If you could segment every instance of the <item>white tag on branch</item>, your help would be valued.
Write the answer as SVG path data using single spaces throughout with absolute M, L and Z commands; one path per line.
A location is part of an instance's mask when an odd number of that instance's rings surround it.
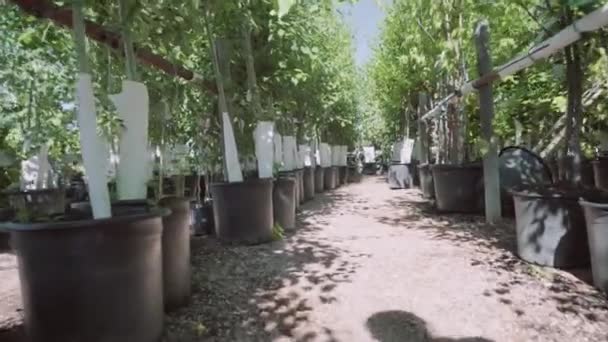
M 143 83 L 127 80 L 123 81 L 123 89 L 121 93 L 110 96 L 123 123 L 123 129 L 120 139 L 119 149 L 120 161 L 117 171 L 117 184 L 118 196 L 120 200 L 143 199 L 147 197 L 148 151 L 148 121 L 149 101 L 147 88 Z
M 297 153 L 296 141 L 295 137 L 289 136 L 285 136 L 283 139 L 283 155 L 284 167 L 286 171 L 291 171 L 297 168 L 296 152 Z
M 105 145 L 97 133 L 95 99 L 93 92 L 93 88 L 90 74 L 80 73 L 76 85 L 76 97 L 78 105 L 77 115 L 80 133 L 80 140 L 86 175 L 88 179 L 88 188 L 94 219 L 111 217 L 110 200 L 106 175 Z
M 243 177 L 242 172 L 239 160 L 238 152 L 235 140 L 233 129 L 228 113 L 224 112 L 222 114 L 224 146 L 224 155 L 227 171 L 227 177 L 229 182 L 243 182 Z
M 255 153 L 256 154 L 259 178 L 273 178 L 274 150 L 274 122 L 260 121 L 257 125 L 254 131 Z

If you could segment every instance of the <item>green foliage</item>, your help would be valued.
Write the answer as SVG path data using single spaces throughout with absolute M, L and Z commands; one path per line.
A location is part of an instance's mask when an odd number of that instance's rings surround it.
M 284 230 L 279 223 L 275 223 L 272 230 L 272 237 L 273 241 L 279 241 L 285 238 L 285 234 Z
M 244 24 L 251 24 L 253 55 L 265 120 L 275 120 L 283 135 L 297 135 L 301 141 L 320 134 L 333 143 L 354 144 L 357 103 L 357 76 L 350 33 L 337 12 L 333 1 L 308 2 L 291 0 L 233 1 L 216 0 L 206 1 L 138 0 L 129 2 L 125 18 L 121 19 L 118 0 L 85 1 L 85 17 L 119 33 L 126 21 L 135 45 L 149 50 L 212 81 L 214 77 L 205 19 L 208 18 L 212 36 L 227 39 L 231 48 L 230 67 L 229 105 L 241 156 L 247 157 L 253 154 L 253 132 L 256 122 L 248 94 L 241 29 Z M 74 42 L 70 31 L 43 20 L 24 15 L 13 4 L 0 4 L 0 30 L 4 34 L 0 46 L 0 62 L 5 67 L 0 72 L 0 131 L 5 132 L 0 139 L 0 148 L 25 159 L 33 154 L 42 143 L 52 140 L 51 157 L 58 158 L 80 154 L 77 125 L 74 115 L 74 83 L 77 72 Z M 217 96 L 201 89 L 200 84 L 172 77 L 146 65 L 137 65 L 137 78 L 147 85 L 150 96 L 150 141 L 152 145 L 187 144 L 192 150 L 191 163 L 206 171 L 219 172 L 221 163 L 220 125 Z M 88 52 L 98 105 L 98 132 L 113 144 L 122 127 L 108 95 L 120 92 L 125 75 L 125 62 L 122 52 L 89 40 Z M 70 3 L 56 2 L 60 7 Z
M 369 101 L 367 112 L 381 115 L 383 128 L 379 130 L 375 125 L 368 126 L 366 136 L 383 136 L 380 145 L 384 146 L 393 142 L 395 137 L 403 134 L 407 111 L 418 107 L 417 94 L 424 91 L 436 102 L 467 81 L 478 77 L 476 52 L 473 31 L 479 19 L 489 19 L 491 35 L 491 51 L 495 67 L 526 51 L 535 44 L 555 33 L 569 23 L 562 18 L 565 9 L 573 8 L 575 19 L 601 5 L 601 1 L 535 0 L 496 1 L 456 0 L 421 1 L 396 0 L 387 17 L 373 61 L 367 67 L 369 88 L 373 89 L 374 94 Z M 566 111 L 567 102 L 564 54 L 559 54 L 504 80 L 494 87 L 495 109 L 494 129 L 499 140 L 506 144 L 514 143 L 516 121 L 524 126 L 523 134 L 534 145 L 554 136 L 553 126 Z M 587 65 L 584 89 L 596 95 L 585 102 L 583 139 L 588 151 L 596 142 L 592 130 L 605 129 L 606 87 L 606 31 L 588 34 L 580 45 L 583 49 L 583 63 Z M 480 127 L 478 101 L 475 95 L 461 101 L 468 123 L 466 138 L 470 146 L 479 146 Z M 410 120 L 411 131 L 416 131 L 416 120 Z

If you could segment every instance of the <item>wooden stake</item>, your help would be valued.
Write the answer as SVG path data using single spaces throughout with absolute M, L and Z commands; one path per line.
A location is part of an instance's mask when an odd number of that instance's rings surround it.
M 490 83 L 479 88 L 479 98 L 481 122 L 482 139 L 485 141 L 487 148 L 483 157 L 485 200 L 486 221 L 490 223 L 495 223 L 501 220 L 502 215 L 501 210 L 501 195 L 499 173 L 497 144 L 493 132 L 493 122 L 494 112 L 492 84 Z M 488 22 L 485 20 L 479 23 L 475 31 L 475 38 L 477 50 L 479 75 L 482 77 L 492 71 L 492 65 L 491 56 L 489 48 L 490 35 Z

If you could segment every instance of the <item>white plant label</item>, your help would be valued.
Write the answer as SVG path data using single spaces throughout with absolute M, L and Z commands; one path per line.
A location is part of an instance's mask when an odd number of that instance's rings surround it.
M 342 146 L 341 161 L 341 166 L 346 166 L 348 165 L 347 161 L 348 157 L 348 146 L 344 145 Z
M 402 147 L 401 151 L 400 156 L 401 163 L 407 164 L 411 163 L 412 156 L 414 147 L 414 141 L 413 139 L 405 138 Z
M 259 178 L 273 178 L 274 148 L 274 123 L 272 122 L 262 121 L 258 123 L 254 132 L 255 152 L 256 154 Z
M 243 177 L 241 167 L 239 161 L 238 152 L 235 140 L 232 124 L 229 116 L 227 112 L 222 113 L 223 120 L 223 130 L 225 159 L 227 171 L 227 177 L 229 182 L 243 182 Z
M 311 149 L 308 145 L 304 144 L 302 144 L 299 149 L 302 163 L 302 167 L 309 167 L 313 166 L 311 155 Z
M 341 155 L 341 147 L 337 145 L 335 145 L 330 148 L 332 148 L 331 152 L 332 158 L 332 166 L 340 166 L 341 162 L 340 163 Z
M 320 162 L 322 167 L 324 168 L 331 167 L 332 163 L 331 154 L 331 148 L 328 144 L 324 143 L 321 143 L 320 154 Z
M 376 154 L 375 153 L 375 147 L 371 146 L 365 146 L 367 147 L 363 147 L 364 157 L 365 164 L 366 163 L 374 163 L 375 161 Z
M 118 198 L 122 200 L 145 199 L 147 195 L 148 139 L 148 121 L 149 101 L 147 87 L 142 83 L 129 80 L 123 80 L 123 88 L 121 93 L 110 96 L 123 123 L 123 129 L 120 139 L 119 148 L 120 162 L 117 169 L 117 182 Z
M 85 170 L 88 180 L 88 190 L 94 218 L 97 219 L 111 217 L 110 197 L 107 185 L 106 170 L 106 163 L 104 151 L 106 144 L 102 142 L 97 132 L 95 100 L 91 78 L 91 75 L 86 73 L 80 73 L 76 84 L 77 116 L 80 133 L 80 140 Z
M 291 171 L 297 168 L 296 152 L 297 148 L 296 145 L 296 141 L 295 137 L 289 136 L 284 136 L 283 139 L 283 153 L 284 167 L 285 171 Z
M 274 150 L 274 163 L 278 165 L 282 168 L 283 168 L 283 137 L 277 132 L 276 131 L 273 138 Z

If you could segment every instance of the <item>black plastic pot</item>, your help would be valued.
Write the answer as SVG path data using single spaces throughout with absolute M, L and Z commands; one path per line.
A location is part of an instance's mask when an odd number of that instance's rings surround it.
M 347 176 L 348 178 L 348 183 L 357 183 L 361 182 L 362 176 L 362 174 L 358 172 L 357 167 L 355 166 L 348 168 Z
M 513 217 L 515 216 L 513 198 L 511 194 L 511 190 L 533 186 L 538 187 L 551 186 L 553 180 L 550 168 L 540 156 L 533 152 L 523 147 L 515 146 L 509 146 L 501 150 L 499 154 L 499 164 L 502 212 L 504 217 Z
M 60 214 L 64 214 L 66 209 L 66 194 L 65 189 L 43 189 L 41 190 L 33 190 L 13 192 L 9 192 L 7 193 L 11 207 L 17 211 L 23 210 L 38 217 L 50 216 Z
M 304 169 L 299 169 L 295 171 L 298 177 L 298 198 L 299 204 L 300 204 L 304 203 L 305 199 L 305 195 L 304 190 L 305 192 L 304 185 Z
M 170 210 L 172 212 L 162 219 L 163 224 L 162 245 L 163 269 L 164 305 L 166 311 L 171 311 L 187 304 L 189 300 L 191 291 L 190 237 L 190 199 L 183 197 L 166 197 L 159 200 L 159 206 Z
M 594 183 L 597 188 L 604 191 L 608 191 L 608 158 L 601 158 L 596 160 L 592 161 L 593 172 L 594 176 Z
M 304 190 L 303 188 L 304 197 L 305 201 L 306 201 L 314 199 L 315 193 L 315 171 L 314 169 L 310 167 L 306 167 L 304 170 L 303 179 L 303 184 Z
M 413 185 L 413 177 L 411 173 L 409 164 L 400 164 L 396 163 L 389 166 L 388 175 L 387 180 L 388 178 L 389 189 L 410 189 Z
M 10 234 L 9 232 L 5 230 L 0 228 L 0 251 L 4 251 L 12 249 L 10 247 L 9 239 L 10 241 Z M 13 219 L 14 213 L 13 209 L 7 208 L 0 208 L 0 223 L 9 221 Z
M 320 193 L 324 192 L 324 179 L 325 169 L 320 167 L 316 167 L 315 170 L 314 175 L 315 189 L 315 193 Z
M 252 179 L 244 182 L 232 183 L 216 183 L 211 185 L 211 192 L 213 200 L 213 207 L 216 235 L 220 240 L 226 243 L 249 244 L 254 244 L 272 241 L 273 222 L 273 179 Z
M 408 166 L 411 177 L 412 187 L 420 187 L 420 178 L 418 168 L 419 163 L 416 160 L 412 160 L 411 162 L 407 164 Z
M 594 174 L 594 167 L 591 161 L 587 160 L 581 160 L 581 185 L 586 187 L 591 188 L 595 187 Z M 571 156 L 567 156 L 559 159 L 558 164 L 558 180 L 560 173 L 566 180 L 574 178 L 571 176 L 572 167 L 575 159 Z
M 578 202 L 580 192 L 560 190 L 553 188 L 539 188 L 513 191 L 515 212 L 517 239 L 517 248 L 519 256 L 526 261 L 545 266 L 564 268 L 583 266 L 588 265 L 590 259 L 588 243 L 583 212 Z
M 147 342 L 160 340 L 163 328 L 163 287 L 161 233 L 163 229 L 160 210 L 151 213 L 133 214 L 106 219 L 26 224 L 5 224 L 11 232 L 12 244 L 17 253 L 25 316 L 25 327 L 29 341 L 136 341 Z
M 420 187 L 424 198 L 431 199 L 435 199 L 435 193 L 433 177 L 430 164 L 422 164 L 417 167 L 419 175 L 420 181 Z
M 339 180 L 340 184 L 344 185 L 348 183 L 348 167 L 346 166 L 343 166 L 339 167 Z
M 337 186 L 338 167 L 329 167 L 328 168 L 324 168 L 324 189 L 327 190 L 331 190 L 336 188 Z
M 594 201 L 589 201 L 581 200 L 580 203 L 584 211 L 587 230 L 592 270 L 593 282 L 595 286 L 605 292 L 608 292 L 608 205 L 604 198 L 601 204 Z
M 441 165 L 432 165 L 431 168 L 434 185 L 436 203 L 438 210 L 446 212 L 475 213 L 482 213 L 484 206 L 483 173 L 482 165 L 477 164 L 450 165 L 443 164 Z
M 213 216 L 213 205 L 210 199 L 203 203 L 193 202 L 192 205 L 192 223 L 193 227 L 194 235 L 198 236 L 207 235 L 214 235 L 215 231 Z
M 297 171 L 299 170 L 292 170 L 294 171 L 289 171 L 279 172 L 279 177 L 294 178 L 296 183 L 295 192 L 294 197 L 295 195 L 295 202 L 296 210 L 299 209 L 300 205 L 300 193 L 301 189 L 300 187 L 300 183 L 302 180 L 302 174 Z
M 273 198 L 273 203 L 274 221 L 286 230 L 291 230 L 295 229 L 296 196 L 297 180 L 295 177 L 279 177 L 274 181 Z

